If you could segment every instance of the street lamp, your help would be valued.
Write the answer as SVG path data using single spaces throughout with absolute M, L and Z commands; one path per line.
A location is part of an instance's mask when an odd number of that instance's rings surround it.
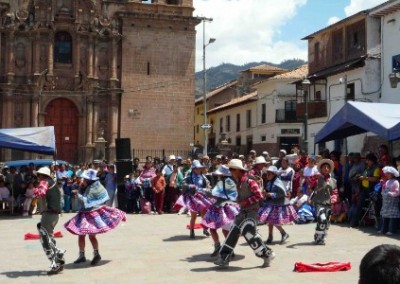
M 207 122 L 207 101 L 206 94 L 207 96 L 206 79 L 206 47 L 210 44 L 216 41 L 216 39 L 211 37 L 206 45 L 205 40 L 205 21 L 212 22 L 212 18 L 202 18 L 203 24 L 203 94 L 204 116 L 204 122 L 202 126 L 202 127 L 204 131 L 204 140 L 203 155 L 207 155 L 208 151 L 208 129 L 210 128 Z
M 305 109 L 304 116 L 304 147 L 306 152 L 308 153 L 308 102 L 309 90 L 311 83 L 306 77 L 302 82 L 304 98 Z

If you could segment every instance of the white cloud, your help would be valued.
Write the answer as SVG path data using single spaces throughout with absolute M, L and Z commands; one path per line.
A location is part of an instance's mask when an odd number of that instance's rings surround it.
M 341 19 L 338 17 L 334 16 L 334 17 L 329 18 L 327 25 L 328 23 L 328 26 L 340 21 Z
M 298 7 L 306 4 L 307 0 L 287 0 L 278 2 L 275 0 L 194 0 L 194 16 L 203 16 L 209 18 L 213 18 L 213 23 L 205 23 L 205 39 L 207 43 L 209 38 L 216 38 L 216 42 L 210 45 L 206 49 L 206 58 L 207 68 L 224 63 L 243 64 L 254 61 L 267 61 L 279 64 L 282 60 L 282 50 L 288 53 L 288 59 L 297 57 L 305 58 L 303 49 L 300 41 L 298 45 L 291 43 L 276 42 L 274 38 L 280 34 L 282 26 L 294 16 Z M 203 23 L 197 26 L 197 51 L 196 70 L 202 70 Z
M 349 5 L 345 7 L 344 12 L 345 10 L 345 14 L 347 17 L 357 13 L 363 10 L 365 10 L 371 8 L 380 4 L 386 1 L 387 0 L 351 0 Z

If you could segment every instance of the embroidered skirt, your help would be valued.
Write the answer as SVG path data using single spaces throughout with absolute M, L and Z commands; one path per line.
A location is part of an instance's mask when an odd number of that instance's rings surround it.
M 264 206 L 260 208 L 258 212 L 259 218 L 262 223 L 268 224 L 279 225 L 288 224 L 288 223 L 297 221 L 298 217 L 296 212 L 292 205 L 281 205 L 265 204 Z
M 201 224 L 205 227 L 212 229 L 217 229 L 222 228 L 224 229 L 226 224 L 232 224 L 236 215 L 239 213 L 240 208 L 238 204 L 230 204 L 228 203 L 222 206 L 220 205 L 212 205 L 208 208 L 206 213 L 203 217 Z
M 64 224 L 65 229 L 66 229 L 71 233 L 77 235 L 88 235 L 104 233 L 115 228 L 121 221 L 126 221 L 126 213 L 116 208 L 105 206 L 101 207 L 90 211 L 82 211 L 78 212 L 75 216 Z
M 173 210 L 178 210 L 182 207 L 183 207 L 192 212 L 196 212 L 199 213 L 204 210 L 208 209 L 213 203 L 213 199 L 212 199 L 201 193 L 198 192 L 193 195 L 187 194 L 182 194 L 177 200 L 174 206 Z

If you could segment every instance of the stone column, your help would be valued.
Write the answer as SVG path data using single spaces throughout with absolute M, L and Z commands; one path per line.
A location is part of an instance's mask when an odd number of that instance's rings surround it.
M 33 57 L 34 63 L 34 75 L 40 75 L 41 70 L 40 69 L 40 33 L 38 32 L 35 37 L 34 48 L 34 59 Z
M 7 71 L 8 69 L 7 77 L 8 83 L 12 83 L 15 74 L 14 71 L 15 52 L 14 47 L 14 39 L 15 41 L 14 33 L 12 32 L 10 32 L 8 38 L 8 50 L 7 55 L 8 53 Z
M 118 138 L 118 127 L 119 97 L 119 93 L 113 91 L 110 98 L 111 100 L 111 109 L 109 123 L 110 131 L 109 152 L 109 160 L 112 161 L 116 160 L 115 151 L 115 139 Z
M 93 37 L 91 36 L 89 37 L 88 46 L 88 64 L 87 68 L 88 76 L 86 77 L 90 78 L 93 78 Z
M 111 71 L 111 76 L 110 80 L 113 81 L 118 81 L 117 72 L 117 60 L 118 56 L 117 51 L 118 48 L 117 43 L 117 39 L 114 37 L 112 41 L 112 54 Z
M 87 99 L 86 103 L 87 105 L 87 131 L 86 146 L 93 146 L 93 105 L 94 101 L 93 94 L 91 94 Z
M 54 36 L 51 32 L 51 34 L 49 34 L 48 52 L 48 74 L 49 76 L 53 76 L 53 72 L 54 58 Z

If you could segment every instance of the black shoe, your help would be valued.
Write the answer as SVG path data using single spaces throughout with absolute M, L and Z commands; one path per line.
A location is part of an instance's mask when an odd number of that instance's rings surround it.
M 282 235 L 282 238 L 280 243 L 282 244 L 286 242 L 286 241 L 289 237 L 290 236 L 286 233 Z
M 210 232 L 209 234 L 208 229 L 203 229 L 203 234 L 208 237 L 209 235 L 210 237 Z
M 74 261 L 74 264 L 78 264 L 81 263 L 86 262 L 86 260 L 85 256 L 82 256 L 78 257 L 78 259 Z
M 101 259 L 101 257 L 98 253 L 97 255 L 95 255 L 91 262 L 91 265 L 95 265 L 99 263 Z
M 54 275 L 60 273 L 62 270 L 63 272 L 63 266 L 61 265 L 59 266 L 57 266 L 53 268 L 51 268 L 51 270 L 47 272 L 47 275 Z
M 194 229 L 191 229 L 190 232 L 190 238 L 192 239 L 196 238 L 195 237 Z
M 230 257 L 231 259 L 234 258 L 236 256 L 233 250 Z
M 218 260 L 215 261 L 214 264 L 221 267 L 228 267 L 229 265 L 229 257 L 224 257 L 220 256 L 218 259 Z
M 218 256 L 219 252 L 221 248 L 221 246 L 219 243 L 214 245 L 214 250 L 212 254 L 211 253 L 210 257 L 214 257 Z
M 267 244 L 271 244 L 273 240 L 273 237 L 271 236 L 269 236 L 267 240 L 264 242 Z

